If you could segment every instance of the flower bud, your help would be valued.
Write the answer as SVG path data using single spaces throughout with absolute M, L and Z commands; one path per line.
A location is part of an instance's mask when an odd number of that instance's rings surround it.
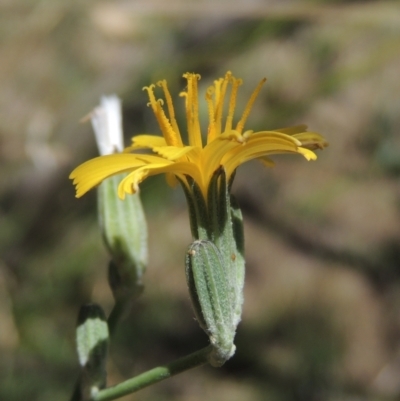
M 98 213 L 100 226 L 104 241 L 112 256 L 112 263 L 110 266 L 109 276 L 110 286 L 117 301 L 121 299 L 136 295 L 141 292 L 142 284 L 142 277 L 147 265 L 147 227 L 144 213 L 140 198 L 138 194 L 133 195 L 122 201 L 117 195 L 117 188 L 122 176 L 118 175 L 107 179 L 98 187 Z
M 76 332 L 77 349 L 79 360 L 82 370 L 80 385 L 82 399 L 88 399 L 95 394 L 106 385 L 106 364 L 108 349 L 108 327 L 104 313 L 101 307 L 95 304 L 89 304 L 81 307 L 78 318 L 78 322 Z
M 124 303 L 136 297 L 142 291 L 142 276 L 147 265 L 147 225 L 139 194 L 132 195 L 123 201 L 117 197 L 119 183 L 126 174 L 121 174 L 103 180 L 98 189 L 98 211 L 100 227 L 105 243 L 111 254 L 112 258 L 109 270 L 109 282 L 115 299 Z M 100 155 L 105 155 L 123 151 L 121 100 L 115 95 L 102 97 L 100 105 L 93 110 L 90 115 Z
M 210 355 L 209 363 L 213 366 L 217 367 L 222 365 L 235 353 L 235 346 L 233 342 L 236 330 L 235 317 L 234 309 L 235 305 L 232 301 L 232 294 L 229 277 L 228 267 L 224 264 L 220 253 L 218 249 L 211 241 L 203 240 L 197 240 L 192 243 L 188 250 L 186 258 L 186 276 L 190 294 L 196 316 L 200 325 L 208 335 L 213 346 L 213 351 Z
M 243 291 L 245 275 L 244 241 L 243 220 L 241 211 L 235 199 L 230 193 L 230 187 L 233 182 L 227 182 L 224 167 L 215 171 L 208 190 L 208 211 L 211 230 L 210 238 L 220 251 L 223 262 L 227 267 L 227 276 L 230 284 L 231 292 L 231 301 L 234 306 L 234 321 L 236 326 L 240 322 L 243 302 Z

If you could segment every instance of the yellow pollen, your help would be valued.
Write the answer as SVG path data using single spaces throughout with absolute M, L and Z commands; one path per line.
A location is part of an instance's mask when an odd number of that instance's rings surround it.
M 266 77 L 262 79 L 253 92 L 246 106 L 241 118 L 236 127 L 236 130 L 240 133 L 241 133 L 243 129 L 252 107 L 262 87 L 266 81 Z

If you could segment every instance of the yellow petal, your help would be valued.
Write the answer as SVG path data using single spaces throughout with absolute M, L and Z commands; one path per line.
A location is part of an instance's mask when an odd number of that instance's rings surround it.
M 314 150 L 317 149 L 323 149 L 328 146 L 328 142 L 320 134 L 312 132 L 305 132 L 293 135 L 293 136 L 301 142 L 301 146 Z
M 170 187 L 175 188 L 179 183 L 179 182 L 174 174 L 170 173 L 166 173 L 166 179 L 167 183 Z
M 300 147 L 298 148 L 298 152 L 304 156 L 308 161 L 315 160 L 317 159 L 317 155 L 312 151 L 306 148 Z
M 164 138 L 160 136 L 143 134 L 144 135 L 138 135 L 133 137 L 132 140 L 133 145 L 135 145 L 145 147 L 147 147 L 166 146 L 167 144 Z
M 282 142 L 287 143 L 292 143 L 298 146 L 302 145 L 302 143 L 298 138 L 297 140 L 296 135 L 289 135 L 275 131 L 260 131 L 253 133 L 252 133 L 250 137 L 249 135 L 248 142 L 261 139 L 268 141 L 275 141 L 278 143 Z
M 302 133 L 306 132 L 307 128 L 307 125 L 303 124 L 299 125 L 298 125 L 290 127 L 275 129 L 273 130 L 275 131 L 289 135 L 293 135 L 295 134 Z
M 88 191 L 103 181 L 104 179 L 116 174 L 122 173 L 138 167 L 144 164 L 143 160 L 138 160 L 137 156 L 132 154 L 115 154 L 98 157 L 90 160 L 82 164 L 72 171 L 69 177 L 76 186 L 76 197 L 80 197 Z
M 143 149 L 152 149 L 155 147 L 167 146 L 166 142 L 164 138 L 160 136 L 143 134 L 143 135 L 134 136 L 132 139 L 132 145 L 124 149 L 124 152 L 127 153 L 134 150 Z
M 275 162 L 270 158 L 266 156 L 264 156 L 257 159 L 258 160 L 266 167 L 267 167 L 271 168 L 275 166 Z
M 176 163 L 165 160 L 165 163 L 151 164 L 146 164 L 136 169 L 122 180 L 118 189 L 118 196 L 122 199 L 124 199 L 125 193 L 132 194 L 136 192 L 140 183 L 145 179 L 150 176 L 165 173 L 171 173 L 181 178 L 185 183 L 186 179 L 186 175 L 192 177 L 199 185 L 203 192 L 206 187 L 203 182 L 203 178 L 200 169 L 194 164 L 187 162 L 176 162 Z
M 242 147 L 242 143 L 240 143 L 234 140 L 229 140 L 221 135 L 210 143 L 204 148 L 200 157 L 200 164 L 205 176 L 211 178 L 212 174 L 217 170 L 219 166 L 223 164 L 223 159 L 227 153 L 234 149 L 238 147 Z
M 227 171 L 228 175 L 232 174 L 235 169 L 240 165 L 250 160 L 266 156 L 270 154 L 279 153 L 298 153 L 299 146 L 288 136 L 282 134 L 277 136 L 274 135 L 270 136 L 250 137 L 247 143 L 241 146 L 239 146 L 233 149 L 225 155 L 222 161 Z
M 180 147 L 170 146 L 162 146 L 160 147 L 154 147 L 153 150 L 156 153 L 160 156 L 168 160 L 172 160 L 172 161 L 180 159 L 183 156 L 195 148 L 191 146 Z

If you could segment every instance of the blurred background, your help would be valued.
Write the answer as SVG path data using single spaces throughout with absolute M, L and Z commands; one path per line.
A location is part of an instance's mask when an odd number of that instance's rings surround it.
M 202 89 L 229 70 L 245 81 L 239 90 L 239 105 L 243 106 L 260 78 L 269 78 L 245 126 L 249 129 L 270 129 L 303 123 L 326 136 L 331 146 L 318 154 L 318 161 L 309 163 L 297 156 L 279 156 L 274 170 L 254 162 L 239 169 L 233 189 L 244 211 L 247 264 L 244 313 L 236 338 L 237 354 L 222 368 L 201 367 L 124 398 L 128 400 L 164 401 L 230 400 L 303 401 L 324 400 L 396 400 L 400 398 L 400 10 L 399 1 L 258 0 L 126 1 L 2 0 L 0 10 L 0 400 L 68 400 L 78 373 L 75 345 L 75 322 L 80 305 L 90 301 L 99 302 L 108 313 L 114 303 L 105 278 L 108 257 L 100 238 L 97 223 L 95 190 L 77 201 L 67 175 L 76 165 L 98 154 L 91 127 L 78 121 L 97 105 L 102 94 L 116 93 L 123 99 L 125 140 L 138 133 L 160 133 L 141 87 L 166 77 L 182 122 L 184 105 L 178 94 L 184 87 L 183 72 L 200 72 Z M 144 293 L 118 331 L 110 349 L 109 384 L 113 384 L 205 346 L 208 340 L 194 320 L 184 277 L 183 255 L 191 239 L 183 191 L 168 188 L 163 177 L 154 177 L 140 187 L 149 221 L 150 257 Z

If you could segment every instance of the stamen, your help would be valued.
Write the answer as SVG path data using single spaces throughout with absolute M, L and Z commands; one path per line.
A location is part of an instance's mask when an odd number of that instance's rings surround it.
M 232 78 L 232 89 L 229 104 L 228 114 L 226 120 L 225 128 L 224 132 L 228 132 L 228 131 L 232 130 L 232 124 L 234 112 L 236 104 L 236 100 L 238 88 L 242 83 L 243 82 L 241 79 L 237 79 L 233 77 Z
M 188 83 L 186 95 L 186 115 L 188 128 L 188 132 L 189 144 L 192 146 L 202 147 L 202 143 L 199 120 L 198 97 L 197 82 L 200 78 L 200 75 L 191 73 L 187 73 L 183 75 L 187 80 Z
M 142 90 L 147 92 L 150 102 L 146 105 L 152 107 L 154 113 L 156 112 L 156 108 L 155 103 L 156 105 L 156 100 L 154 94 L 154 90 L 155 86 L 156 85 L 152 84 L 151 85 L 143 87 Z
M 169 118 L 171 124 L 178 137 L 180 143 L 181 141 L 181 146 L 183 146 L 179 129 L 178 125 L 176 121 L 172 98 L 168 89 L 166 80 L 162 80 L 157 83 L 157 85 L 163 89 L 164 95 L 167 103 Z
M 215 95 L 215 103 L 216 105 L 219 101 L 221 89 L 221 86 L 224 79 L 223 78 L 219 78 L 219 79 L 214 81 Z
M 220 88 L 220 92 L 218 98 L 216 98 L 216 111 L 215 115 L 216 131 L 216 135 L 217 135 L 221 134 L 222 116 L 224 102 L 227 86 L 231 78 L 231 73 L 232 72 L 228 71 L 222 81 L 222 88 Z
M 148 94 L 150 102 L 149 103 L 154 113 L 167 144 L 173 146 L 180 146 L 177 136 L 172 127 L 162 108 L 163 100 L 161 99 L 156 100 L 154 95 L 154 91 L 155 85 L 153 84 L 142 89 L 146 90 Z
M 194 74 L 193 77 L 194 78 L 192 82 L 193 88 L 193 101 L 192 99 L 193 112 L 192 116 L 193 120 L 193 129 L 194 143 L 189 143 L 192 145 L 202 147 L 202 141 L 200 125 L 199 118 L 199 113 L 198 90 L 198 82 L 201 78 L 199 74 Z
M 187 79 L 187 91 L 182 91 L 179 96 L 185 97 L 185 107 L 186 115 L 187 129 L 189 137 L 190 137 L 191 127 L 191 110 L 190 106 L 191 100 L 191 90 L 192 92 L 191 83 L 191 75 L 190 73 L 187 73 L 183 74 L 183 77 Z
M 262 79 L 253 92 L 246 106 L 241 118 L 236 127 L 236 130 L 241 133 L 243 129 L 252 107 L 262 87 L 266 81 L 266 78 Z
M 208 129 L 207 140 L 207 144 L 214 140 L 216 136 L 215 117 L 215 113 L 214 104 L 212 100 L 212 96 L 215 92 L 215 87 L 211 86 L 207 89 L 206 94 L 206 96 L 205 96 L 208 108 L 209 124 Z
M 158 121 L 164 137 L 166 141 L 167 145 L 179 147 L 182 147 L 183 145 L 179 134 L 179 137 L 176 132 L 171 125 L 170 121 L 168 119 L 165 114 L 164 110 L 159 105 L 158 115 L 156 115 Z

